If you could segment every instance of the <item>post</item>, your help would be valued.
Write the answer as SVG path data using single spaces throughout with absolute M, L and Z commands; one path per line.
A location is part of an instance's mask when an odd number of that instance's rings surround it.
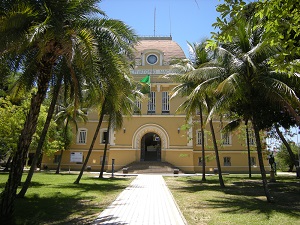
M 112 177 L 114 177 L 114 165 L 115 159 L 112 159 Z

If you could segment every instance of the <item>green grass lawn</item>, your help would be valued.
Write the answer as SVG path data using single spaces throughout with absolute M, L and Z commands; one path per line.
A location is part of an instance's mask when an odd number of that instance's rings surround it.
M 106 208 L 117 196 L 121 191 L 129 185 L 133 178 L 116 178 L 98 179 L 98 174 L 90 173 L 84 174 L 79 185 L 73 184 L 78 175 L 74 174 L 56 174 L 49 172 L 47 173 L 39 172 L 33 175 L 31 186 L 28 190 L 24 199 L 17 199 L 15 207 L 15 216 L 17 224 L 27 225 L 40 224 L 51 224 L 55 225 L 70 224 L 89 224 L 96 218 L 98 214 Z M 8 177 L 8 173 L 0 173 L 0 191 L 2 191 L 6 182 Z M 26 173 L 24 173 L 22 181 L 26 178 Z
M 245 175 L 225 175 L 224 180 L 226 185 L 225 189 L 219 188 L 218 176 L 208 176 L 206 182 L 201 182 L 201 176 L 181 177 L 164 177 L 189 225 L 254 225 L 258 224 L 265 225 L 300 225 L 300 180 L 289 176 L 276 176 L 277 182 L 268 184 L 276 203 L 267 203 L 264 194 L 259 175 L 255 175 L 250 179 Z M 16 206 L 15 217 L 18 225 L 49 224 L 53 225 L 72 224 L 90 224 L 97 216 L 102 211 L 112 202 L 123 189 L 129 185 L 133 178 L 117 178 L 97 179 L 98 174 L 90 173 L 85 173 L 79 185 L 72 184 L 78 176 L 74 174 L 63 173 L 58 175 L 51 172 L 39 172 L 34 175 L 31 185 L 24 199 L 16 199 Z M 8 177 L 8 173 L 0 173 L 0 192 L 4 187 L 5 183 Z M 25 172 L 23 179 L 27 176 Z
M 226 186 L 225 190 L 219 187 L 218 176 L 208 176 L 206 182 L 201 182 L 201 176 L 185 177 L 164 177 L 170 189 L 189 225 L 202 225 L 206 224 L 211 225 L 274 225 L 300 225 L 300 180 L 290 176 L 276 176 L 277 181 L 268 185 L 275 201 L 274 203 L 267 203 L 259 175 L 254 175 L 250 180 L 247 175 L 228 175 L 223 176 Z

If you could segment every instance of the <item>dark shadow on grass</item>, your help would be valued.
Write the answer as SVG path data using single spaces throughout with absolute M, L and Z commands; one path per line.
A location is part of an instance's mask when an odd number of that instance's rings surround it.
M 179 185 L 172 183 L 170 188 L 176 191 L 181 192 L 194 193 L 204 191 L 214 191 L 222 193 L 226 195 L 220 199 L 211 199 L 206 201 L 207 203 L 206 207 L 225 209 L 223 213 L 245 213 L 255 211 L 255 212 L 265 214 L 268 218 L 272 212 L 279 212 L 294 217 L 300 218 L 300 183 L 294 179 L 283 177 L 282 178 L 278 177 L 276 183 L 269 183 L 269 188 L 271 193 L 275 200 L 273 204 L 268 203 L 264 194 L 262 183 L 259 177 L 251 178 L 252 179 L 231 176 L 231 178 L 227 177 L 225 182 L 226 188 L 221 188 L 219 185 L 218 179 L 214 178 L 203 182 L 200 177 L 179 178 L 178 181 L 182 183 Z M 203 206 L 201 202 L 197 208 L 202 209 Z
M 89 177 L 83 178 L 79 184 L 70 183 L 68 184 L 56 185 L 58 189 L 71 188 L 75 190 L 81 190 L 85 192 L 88 191 L 116 191 L 125 189 L 127 186 L 127 184 L 121 185 L 119 181 L 124 181 L 124 179 L 120 178 L 121 179 L 111 178 L 103 179 Z M 85 182 L 85 180 L 92 180 L 95 182 L 93 183 L 89 182 Z
M 76 195 L 72 196 L 65 196 L 62 194 L 58 193 L 54 196 L 49 198 L 42 198 L 35 196 L 30 198 L 18 199 L 16 201 L 16 215 L 20 215 L 16 219 L 16 225 L 23 224 L 31 225 L 46 224 L 55 224 L 59 225 L 66 224 L 87 224 L 91 223 L 94 219 L 95 210 L 99 211 L 99 210 L 104 207 L 100 204 L 96 205 L 92 204 L 89 204 L 90 200 L 88 199 L 78 199 Z M 68 218 L 73 212 L 80 216 L 74 218 Z
M 218 208 L 222 209 L 226 208 L 226 210 L 222 210 L 223 213 L 237 214 L 253 212 L 257 214 L 264 214 L 269 219 L 274 212 L 288 215 L 291 217 L 300 218 L 299 203 L 297 207 L 291 207 L 285 202 L 278 202 L 278 200 L 276 204 L 271 204 L 266 202 L 265 199 L 249 198 L 244 197 L 244 198 L 233 196 L 229 196 L 231 197 L 227 197 L 220 199 L 214 199 L 208 201 L 208 207 L 214 208 Z

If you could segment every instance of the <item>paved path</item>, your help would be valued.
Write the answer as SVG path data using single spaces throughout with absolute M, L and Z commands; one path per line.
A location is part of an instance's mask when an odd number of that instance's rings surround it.
M 186 223 L 174 200 L 172 195 L 166 185 L 165 181 L 161 175 L 139 175 L 117 198 L 112 204 L 99 215 L 94 224 L 109 225 L 181 225 L 185 225 Z

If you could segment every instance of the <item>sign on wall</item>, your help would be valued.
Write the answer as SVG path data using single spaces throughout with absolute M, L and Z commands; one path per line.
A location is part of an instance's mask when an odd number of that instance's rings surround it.
M 169 69 L 152 69 L 154 70 L 150 69 L 136 69 L 134 70 L 130 70 L 131 74 L 135 75 L 136 74 L 156 74 L 160 75 L 161 74 L 166 74 L 174 72 L 173 70 Z
M 78 163 L 76 162 L 82 163 L 83 161 L 83 153 L 81 152 L 71 152 L 70 162 L 74 162 Z

